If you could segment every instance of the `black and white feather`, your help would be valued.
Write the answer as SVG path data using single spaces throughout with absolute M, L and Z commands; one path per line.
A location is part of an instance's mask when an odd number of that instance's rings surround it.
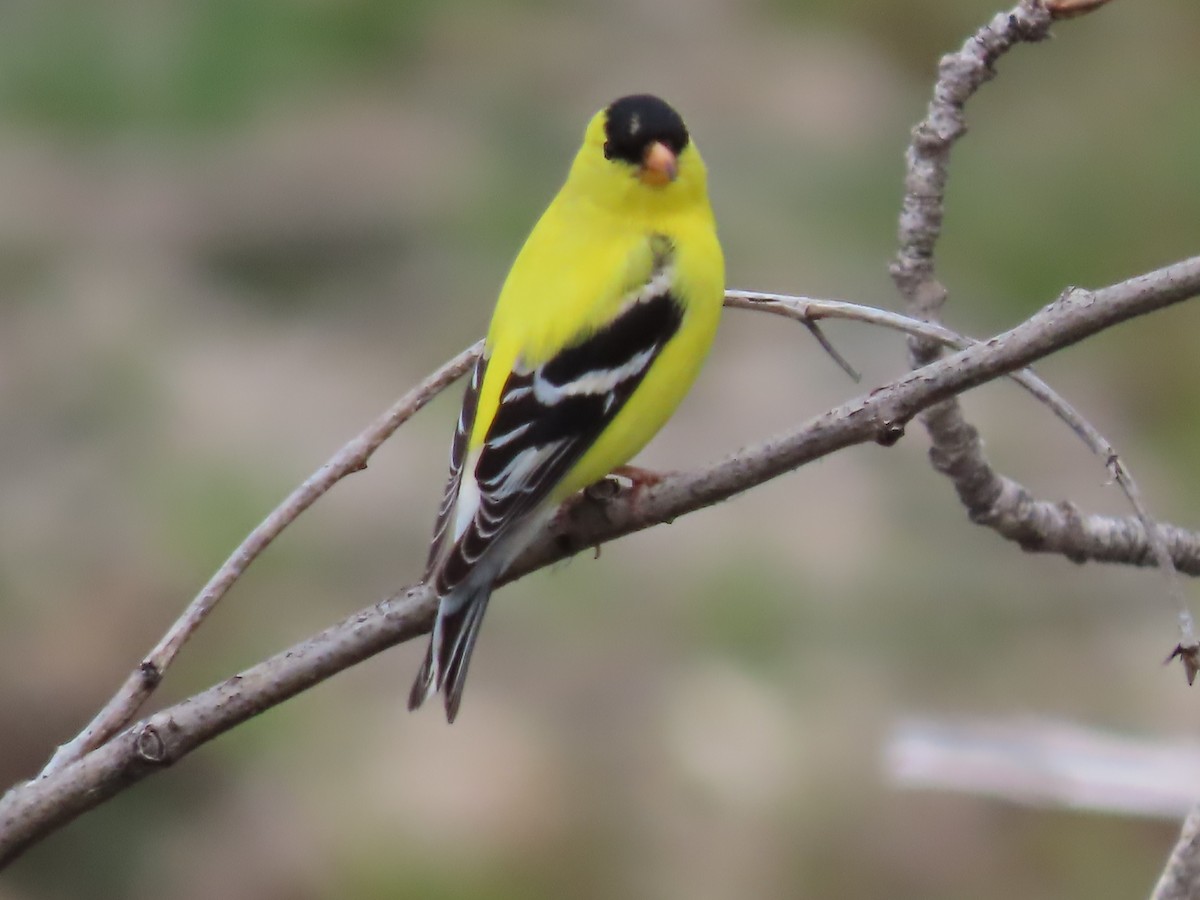
M 663 348 L 681 326 L 685 311 L 671 291 L 674 277 L 672 248 L 668 240 L 655 236 L 655 263 L 647 282 L 625 297 L 618 314 L 603 328 L 584 335 L 550 359 L 532 367 L 519 359 L 504 382 L 497 409 L 478 448 L 469 449 L 481 390 L 488 373 L 488 350 L 478 362 L 468 386 L 451 449 L 449 480 L 437 520 L 426 578 L 441 600 L 426 659 L 410 692 L 409 707 L 414 709 L 438 689 L 443 689 L 448 720 L 456 715 L 470 657 L 493 585 L 553 509 L 547 502 L 555 488 L 623 408 Z

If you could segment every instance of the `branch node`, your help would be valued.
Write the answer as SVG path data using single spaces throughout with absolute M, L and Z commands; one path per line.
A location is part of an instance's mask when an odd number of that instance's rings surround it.
M 618 497 L 624 489 L 617 477 L 609 475 L 584 488 L 582 494 L 587 501 L 603 505 L 609 503 Z
M 905 434 L 905 422 L 898 419 L 885 418 L 880 421 L 875 437 L 875 441 L 879 446 L 888 447 L 894 446 Z
M 1183 666 L 1186 678 L 1189 686 L 1193 685 L 1196 676 L 1200 669 L 1200 645 L 1193 643 L 1187 644 L 1179 643 L 1164 661 L 1164 665 L 1168 664 L 1178 657 Z
M 1111 478 L 1108 484 L 1120 484 L 1122 479 L 1122 466 L 1120 458 L 1116 451 L 1112 450 L 1106 458 L 1104 464 L 1106 469 L 1110 474 Z
M 1087 289 L 1076 285 L 1069 285 L 1061 291 L 1059 295 L 1051 305 L 1058 306 L 1073 302 L 1082 304 L 1090 301 L 1093 293 Z
M 150 723 L 146 723 L 138 729 L 135 735 L 135 752 L 138 758 L 147 763 L 157 766 L 165 765 L 169 763 L 166 743 L 156 727 Z
M 1084 526 L 1083 517 L 1077 506 L 1069 500 L 1063 500 L 1056 505 L 1063 515 L 1065 523 L 1064 533 L 1066 540 L 1062 542 L 1062 552 L 1065 557 L 1072 562 L 1081 565 L 1089 561 L 1089 556 L 1085 549 L 1087 537 Z
M 158 686 L 163 677 L 163 673 L 159 665 L 152 660 L 146 658 L 139 666 L 138 670 L 143 683 L 147 690 L 152 690 Z

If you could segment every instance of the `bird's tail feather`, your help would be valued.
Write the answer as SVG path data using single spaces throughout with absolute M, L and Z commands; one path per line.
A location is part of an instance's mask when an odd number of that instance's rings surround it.
M 411 689 L 408 702 L 408 710 L 414 710 L 437 691 L 443 691 L 447 721 L 453 723 L 458 711 L 470 660 L 491 593 L 491 584 L 477 589 L 460 602 L 448 602 L 451 598 L 444 598 L 440 606 L 425 658 Z

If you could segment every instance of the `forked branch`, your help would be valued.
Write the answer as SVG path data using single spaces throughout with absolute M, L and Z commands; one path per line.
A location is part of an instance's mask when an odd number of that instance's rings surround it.
M 1097 291 L 1071 290 L 1013 330 L 966 348 L 837 407 L 788 432 L 754 445 L 698 472 L 673 475 L 639 492 L 634 504 L 626 491 L 607 501 L 580 501 L 535 541 L 508 574 L 510 580 L 588 548 L 714 504 L 844 447 L 867 442 L 893 443 L 908 421 L 924 409 L 960 392 L 1028 366 L 1032 362 L 1115 324 L 1200 294 L 1200 256 Z M 0 801 L 0 866 L 42 837 L 126 787 L 171 764 L 223 732 L 375 653 L 427 631 L 435 600 L 423 585 L 416 585 L 205 691 L 149 717 L 76 761 L 34 781 L 11 789 Z M 1200 575 L 1200 535 L 1180 535 L 1178 567 Z M 1132 563 L 1145 557 L 1145 545 L 1124 545 Z

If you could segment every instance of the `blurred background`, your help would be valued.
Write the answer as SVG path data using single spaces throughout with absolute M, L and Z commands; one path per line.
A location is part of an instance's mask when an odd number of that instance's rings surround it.
M 0 11 L 0 785 L 31 776 L 99 707 L 237 542 L 282 497 L 414 381 L 480 335 L 512 255 L 560 182 L 590 114 L 624 92 L 656 91 L 682 110 L 709 165 L 731 286 L 899 305 L 888 278 L 909 128 L 923 115 L 937 59 L 998 10 L 995 0 L 602 2 L 376 0 L 8 1 Z M 900 790 L 880 762 L 889 732 L 903 716 L 1046 717 L 1152 740 L 1195 740 L 1199 695 L 1161 661 L 1176 639 L 1173 611 L 1155 574 L 1033 556 L 968 523 L 949 485 L 926 465 L 924 433 L 914 426 L 896 448 L 855 447 L 722 505 L 505 587 L 494 602 L 459 722 L 448 729 L 434 708 L 409 716 L 403 703 L 424 644 L 391 650 L 253 721 L 58 832 L 4 873 L 0 898 L 282 898 L 725 897 L 1064 898 L 1145 896 L 1178 830 L 1177 823 L 1025 808 L 990 799 Z M 947 322 L 976 336 L 1010 327 L 1072 284 L 1099 286 L 1198 252 L 1200 223 L 1200 7 L 1192 0 L 1127 1 L 1058 28 L 1052 43 L 1016 49 L 969 109 L 971 132 L 955 152 L 940 271 L 951 292 Z M 180 700 L 419 577 L 459 397 L 451 389 L 270 547 L 172 667 L 157 702 Z M 1191 304 L 1125 325 L 1046 361 L 1039 370 L 1116 444 L 1160 518 L 1196 528 L 1200 309 Z M 694 395 L 640 461 L 662 469 L 695 466 L 799 422 L 904 371 L 903 340 L 856 324 L 827 329 L 866 380 L 852 385 L 799 327 L 731 311 Z M 966 397 L 994 463 L 1047 499 L 1071 498 L 1088 511 L 1126 511 L 1101 462 L 1015 387 L 999 383 Z

